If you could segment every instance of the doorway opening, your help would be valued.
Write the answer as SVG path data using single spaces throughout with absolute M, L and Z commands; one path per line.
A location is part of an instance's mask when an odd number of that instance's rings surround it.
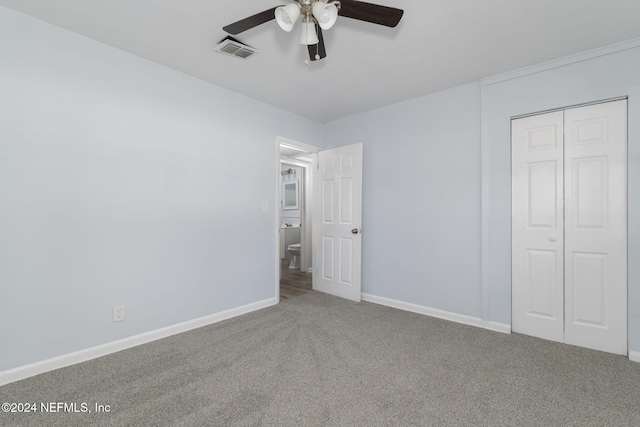
M 316 161 L 318 148 L 282 138 L 278 138 L 278 166 L 277 183 L 278 187 L 277 222 L 278 234 L 277 273 L 277 295 L 280 301 L 303 295 L 314 291 L 312 269 L 313 258 L 312 225 L 313 199 L 313 165 Z

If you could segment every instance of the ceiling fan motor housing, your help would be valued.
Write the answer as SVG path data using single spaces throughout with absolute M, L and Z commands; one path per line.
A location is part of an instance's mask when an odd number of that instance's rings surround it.
M 314 16 L 318 22 L 317 15 L 321 11 L 326 9 L 328 5 L 332 5 L 339 11 L 341 6 L 340 2 L 336 1 L 324 2 L 320 0 L 294 0 L 298 4 L 300 8 L 300 15 L 307 20 L 304 22 L 311 22 Z M 333 25 L 334 19 L 330 26 Z M 329 17 L 327 15 L 327 20 Z

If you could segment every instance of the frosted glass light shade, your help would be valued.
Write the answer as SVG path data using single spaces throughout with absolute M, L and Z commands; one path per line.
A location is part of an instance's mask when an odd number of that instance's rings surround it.
M 290 32 L 298 19 L 300 15 L 300 8 L 297 3 L 291 3 L 291 4 L 284 6 L 279 7 L 275 9 L 275 17 L 276 21 L 281 28 L 285 31 Z
M 315 23 L 311 22 L 301 22 L 301 29 L 300 44 L 307 45 L 314 45 L 319 43 L 319 40 L 316 31 L 315 27 Z
M 318 22 L 319 25 L 322 29 L 327 30 L 331 28 L 335 23 L 337 19 L 338 14 L 338 10 L 335 4 L 331 3 L 323 3 L 322 1 L 318 1 L 313 4 L 312 13 Z

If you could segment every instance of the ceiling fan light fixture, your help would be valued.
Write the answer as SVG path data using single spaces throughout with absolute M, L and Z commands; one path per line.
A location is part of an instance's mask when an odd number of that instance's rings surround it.
M 316 1 L 312 7 L 312 13 L 319 25 L 323 30 L 327 30 L 331 28 L 335 23 L 337 19 L 338 13 L 338 9 L 335 2 L 327 3 L 320 1 Z
M 275 9 L 275 19 L 278 24 L 284 31 L 289 32 L 291 31 L 295 23 L 298 19 L 300 15 L 300 7 L 299 3 L 295 2 L 288 5 L 279 7 Z
M 319 39 L 316 32 L 315 23 L 310 21 L 303 21 L 301 24 L 301 29 L 300 44 L 307 45 L 314 45 L 319 43 Z
M 301 33 L 299 37 L 300 43 L 307 46 L 309 58 L 305 63 L 326 58 L 326 50 L 322 30 L 330 29 L 336 23 L 338 14 L 345 18 L 349 18 L 393 28 L 397 26 L 404 13 L 402 9 L 385 6 L 358 0 L 288 0 L 289 4 L 282 6 L 275 6 L 225 26 L 222 29 L 233 36 L 273 20 L 286 32 L 291 32 L 297 21 L 301 20 Z

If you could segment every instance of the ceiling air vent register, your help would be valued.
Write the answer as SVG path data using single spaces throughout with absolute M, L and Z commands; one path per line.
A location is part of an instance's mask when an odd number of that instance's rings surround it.
M 245 59 L 249 57 L 258 52 L 258 50 L 250 46 L 246 45 L 235 39 L 229 36 L 228 36 L 219 43 L 215 51 L 223 54 L 240 58 Z

